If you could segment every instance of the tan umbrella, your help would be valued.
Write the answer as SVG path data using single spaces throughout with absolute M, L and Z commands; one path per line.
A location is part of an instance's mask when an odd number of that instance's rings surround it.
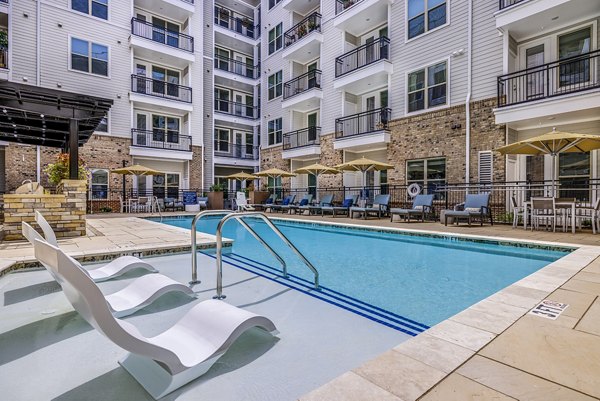
M 259 177 L 267 177 L 275 179 L 280 177 L 284 177 L 286 178 L 290 177 L 294 177 L 297 175 L 296 174 L 283 170 L 276 168 L 272 168 L 270 169 L 269 169 L 257 172 L 253 175 L 255 175 Z
M 335 166 L 336 169 L 343 171 L 357 171 L 362 172 L 363 176 L 363 186 L 367 185 L 366 184 L 366 173 L 369 171 L 377 171 L 394 169 L 394 166 L 390 164 L 376 161 L 363 157 L 358 159 Z
M 503 154 L 543 155 L 547 154 L 552 156 L 552 191 L 555 196 L 555 171 L 556 157 L 562 153 L 585 153 L 596 149 L 600 149 L 600 135 L 583 134 L 562 132 L 558 131 L 554 128 L 552 132 L 507 145 L 495 150 Z
M 138 176 L 157 175 L 164 175 L 165 173 L 140 165 L 134 165 L 130 166 L 126 166 L 118 169 L 111 170 L 112 173 L 124 175 L 134 175 Z M 125 177 L 123 177 L 123 199 L 127 198 L 126 197 L 125 181 Z
M 238 173 L 232 174 L 228 176 L 224 177 L 227 179 L 230 179 L 242 181 L 258 179 L 259 177 L 256 176 L 242 171 Z
M 311 165 L 299 168 L 294 171 L 295 173 L 302 174 L 311 174 L 316 176 L 317 184 L 317 192 L 315 195 L 318 200 L 318 176 L 325 174 L 338 174 L 342 172 L 332 167 L 330 167 L 317 163 Z

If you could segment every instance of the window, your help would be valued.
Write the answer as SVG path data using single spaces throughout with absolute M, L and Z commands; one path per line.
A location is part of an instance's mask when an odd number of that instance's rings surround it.
M 179 95 L 179 89 L 180 75 L 178 71 L 171 70 L 160 67 L 152 66 L 152 89 L 153 93 L 160 94 L 166 94 L 167 96 L 178 97 Z
M 108 170 L 104 169 L 91 169 L 91 199 L 108 199 L 108 180 L 109 174 Z
M 559 154 L 558 165 L 558 174 L 560 187 L 559 197 L 573 197 L 580 201 L 590 201 L 590 152 L 585 153 L 563 153 Z
M 268 100 L 272 100 L 282 95 L 283 84 L 282 83 L 282 71 L 280 71 L 274 74 L 273 74 L 268 77 Z
M 229 144 L 230 140 L 229 138 L 230 134 L 229 130 L 216 128 L 215 131 L 215 151 L 220 152 L 229 153 Z
M 442 62 L 418 71 L 413 72 L 408 75 L 408 112 L 412 112 L 446 104 L 447 100 L 447 62 Z
M 153 141 L 176 143 L 179 143 L 179 119 L 177 118 L 158 115 L 153 114 L 152 119 Z
M 446 16 L 447 12 L 447 5 L 446 0 L 408 0 L 408 38 L 410 39 L 425 33 L 445 24 L 447 20 Z
M 283 0 L 269 0 L 269 9 L 273 8 L 276 5 L 282 1 Z
M 269 31 L 269 55 L 282 48 L 283 41 L 282 28 L 282 23 L 279 23 L 277 26 Z
M 562 35 L 558 37 L 558 47 L 559 59 L 574 57 L 590 52 L 591 48 L 591 28 L 582 29 Z M 560 65 L 559 84 L 561 87 L 585 83 L 590 80 L 590 59 L 577 59 L 570 62 L 566 62 Z
M 91 14 L 92 16 L 107 20 L 108 18 L 108 0 L 72 0 L 71 5 L 72 9 L 86 14 Z
M 277 178 L 269 177 L 268 178 L 268 182 L 267 186 L 270 191 L 270 192 L 279 194 L 281 192 L 282 188 L 282 182 L 281 177 L 275 177 Z
M 108 115 L 106 115 L 100 122 L 97 127 L 95 131 L 98 132 L 108 132 Z
M 438 185 L 443 185 L 446 181 L 446 160 L 443 158 L 437 158 L 435 159 L 428 159 L 407 161 L 407 186 L 415 182 L 427 190 L 425 192 L 430 194 L 434 193 Z
M 278 118 L 268 122 L 268 145 L 278 144 L 282 142 L 282 118 Z
M 152 180 L 153 190 L 153 195 L 159 198 L 169 197 L 170 198 L 179 198 L 179 173 L 167 173 L 163 175 L 157 175 L 153 176 Z
M 229 113 L 230 95 L 230 91 L 225 89 L 219 88 L 215 88 L 214 92 L 214 96 L 215 110 L 220 112 Z
M 81 71 L 97 75 L 108 76 L 108 47 L 76 38 L 71 38 L 71 68 L 74 70 Z

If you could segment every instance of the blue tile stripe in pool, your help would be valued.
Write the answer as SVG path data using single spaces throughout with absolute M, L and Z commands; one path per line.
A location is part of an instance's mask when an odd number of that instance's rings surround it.
M 320 287 L 320 291 L 315 291 L 312 283 L 289 273 L 288 279 L 285 279 L 278 270 L 272 267 L 239 255 L 231 254 L 224 254 L 224 261 L 229 264 L 246 271 L 253 273 L 291 288 L 349 311 L 356 314 L 412 336 L 415 336 L 429 328 L 429 326 L 419 323 L 358 300 L 322 286 Z M 215 255 L 202 251 L 200 252 L 214 259 Z

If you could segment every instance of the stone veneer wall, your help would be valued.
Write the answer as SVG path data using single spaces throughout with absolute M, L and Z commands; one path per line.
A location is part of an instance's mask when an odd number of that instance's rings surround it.
M 395 120 L 390 123 L 391 139 L 388 149 L 388 162 L 396 166 L 394 170 L 388 171 L 388 184 L 406 184 L 406 161 L 410 160 L 439 157 L 446 157 L 446 178 L 449 183 L 455 183 L 464 182 L 466 153 L 465 149 L 466 139 L 466 128 L 465 105 L 446 108 L 438 111 L 430 112 Z M 470 178 L 472 182 L 478 181 L 478 152 L 497 148 L 505 144 L 505 125 L 495 125 L 495 118 L 492 110 L 497 102 L 494 98 L 471 103 L 471 155 Z M 498 153 L 494 153 L 494 180 L 503 181 L 505 176 L 505 166 L 504 157 Z
M 266 148 L 261 148 L 260 152 L 261 156 L 260 165 L 262 170 L 273 168 L 278 168 L 286 171 L 290 171 L 290 161 L 282 158 L 282 145 L 277 146 Z M 290 188 L 290 178 L 282 178 L 282 186 L 285 188 Z M 267 184 L 267 178 L 261 178 L 261 188 Z
M 193 157 L 190 162 L 189 175 L 190 173 L 189 182 L 190 189 L 206 189 L 202 187 L 203 162 L 202 151 L 202 146 L 192 146 Z M 211 186 L 205 183 L 205 187 Z
M 4 240 L 20 240 L 24 239 L 21 233 L 22 222 L 24 221 L 36 226 L 34 211 L 40 211 L 49 222 L 58 237 L 69 237 L 82 236 L 86 234 L 86 225 L 85 221 L 87 180 L 63 180 L 56 189 L 60 193 L 55 195 L 43 194 L 39 195 L 29 194 L 5 194 L 4 199 L 5 204 L 4 231 Z
M 335 138 L 335 134 L 327 134 L 320 137 L 321 147 L 320 163 L 327 166 L 334 166 L 343 163 L 343 152 L 340 150 L 334 150 L 333 143 Z M 329 174 L 327 175 L 321 175 L 319 178 L 318 187 L 328 188 L 329 187 L 341 187 L 343 184 L 343 174 Z

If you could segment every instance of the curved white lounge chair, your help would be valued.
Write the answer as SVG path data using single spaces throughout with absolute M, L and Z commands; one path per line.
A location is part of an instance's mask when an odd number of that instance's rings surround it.
M 68 256 L 58 248 L 38 239 L 35 243 L 35 257 L 43 263 L 56 268 L 63 291 L 77 312 L 90 324 L 115 344 L 130 352 L 120 363 L 156 400 L 204 374 L 243 332 L 253 327 L 259 327 L 275 335 L 278 331 L 271 320 L 217 300 L 208 300 L 199 303 L 170 328 L 154 337 L 144 337 L 133 324 L 116 318 L 111 314 L 103 296 L 96 285 L 83 270 L 78 262 Z
M 88 270 L 90 277 L 96 282 L 102 282 L 122 275 L 134 269 L 144 269 L 152 273 L 157 273 L 158 271 L 150 264 L 136 257 L 130 256 L 122 256 L 97 269 Z M 48 222 L 39 211 L 35 211 L 35 218 L 37 223 L 43 231 L 46 241 L 52 245 L 58 247 L 57 239 L 53 230 Z
M 187 286 L 161 274 L 153 274 L 144 276 L 137 278 L 124 288 L 114 293 L 104 296 L 112 314 L 117 317 L 123 317 L 131 314 L 144 307 L 149 305 L 164 294 L 171 292 L 181 292 L 192 297 L 196 298 L 194 291 Z M 22 222 L 22 233 L 35 247 L 35 240 L 46 242 L 42 236 L 26 222 Z M 54 267 L 43 263 L 55 280 L 60 283 L 60 276 Z M 91 278 L 90 271 L 82 268 L 83 272 Z

